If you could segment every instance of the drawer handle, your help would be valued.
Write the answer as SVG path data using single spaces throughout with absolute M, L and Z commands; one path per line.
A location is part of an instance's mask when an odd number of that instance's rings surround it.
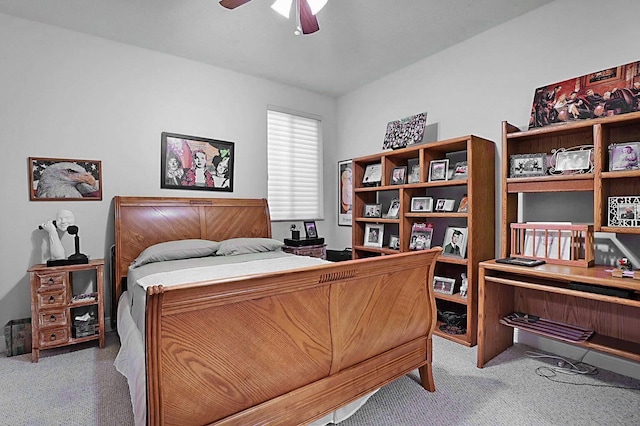
M 52 284 L 56 281 L 52 278 L 54 277 L 50 277 L 49 281 L 47 281 L 51 284 Z
M 50 336 L 49 340 L 51 341 L 55 341 L 57 337 L 55 333 L 52 333 Z
M 50 322 L 55 322 L 57 319 L 56 315 L 53 315 L 53 313 L 50 317 Z
M 54 303 L 56 299 L 55 298 L 54 296 L 50 296 L 49 301 L 49 303 Z

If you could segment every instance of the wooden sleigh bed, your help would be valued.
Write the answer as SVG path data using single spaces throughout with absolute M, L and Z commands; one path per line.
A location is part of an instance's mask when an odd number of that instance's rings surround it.
M 168 287 L 156 285 L 147 288 L 144 339 L 146 374 L 147 424 L 222 424 L 247 425 L 270 424 L 306 424 L 418 368 L 423 388 L 435 391 L 432 373 L 432 334 L 436 321 L 436 310 L 432 287 L 435 259 L 442 249 L 430 250 L 320 265 L 307 268 L 191 283 Z M 225 240 L 235 238 L 271 238 L 271 225 L 267 202 L 261 199 L 115 197 L 115 250 L 114 309 L 126 286 L 128 267 L 145 248 L 162 242 L 188 239 Z

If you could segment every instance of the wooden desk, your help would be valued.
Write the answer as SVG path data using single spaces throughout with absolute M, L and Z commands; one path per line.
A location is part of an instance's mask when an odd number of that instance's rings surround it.
M 522 312 L 595 330 L 594 334 L 585 342 L 571 342 L 571 344 L 640 362 L 640 281 L 628 278 L 615 278 L 604 270 L 610 267 L 597 266 L 589 268 L 547 264 L 531 268 L 497 263 L 493 260 L 479 263 L 478 338 L 477 364 L 479 368 L 513 344 L 513 328 L 500 324 L 500 319 L 513 312 Z M 591 284 L 635 291 L 633 298 L 629 299 L 570 289 L 569 282 Z

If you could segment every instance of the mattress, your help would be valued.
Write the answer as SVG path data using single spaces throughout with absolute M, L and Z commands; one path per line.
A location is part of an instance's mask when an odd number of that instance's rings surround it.
M 146 425 L 146 390 L 144 332 L 146 288 L 161 283 L 164 287 L 206 280 L 230 278 L 307 267 L 327 262 L 321 259 L 294 255 L 277 251 L 228 256 L 212 256 L 151 263 L 129 270 L 127 281 L 128 288 L 119 299 L 117 314 L 118 332 L 122 344 L 114 363 L 117 370 L 126 377 L 128 381 L 136 426 Z M 316 426 L 340 422 L 355 413 L 375 391 L 312 423 Z

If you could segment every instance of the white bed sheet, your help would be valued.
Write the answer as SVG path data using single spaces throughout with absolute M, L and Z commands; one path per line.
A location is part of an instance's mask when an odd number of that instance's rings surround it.
M 144 320 L 145 288 L 158 283 L 168 286 L 210 279 L 219 279 L 292 269 L 326 263 L 326 261 L 310 257 L 298 256 L 281 252 L 270 252 L 235 256 L 215 256 L 204 258 L 173 261 L 146 265 L 129 271 L 128 284 L 129 290 L 124 292 L 119 300 L 117 314 L 118 333 L 120 337 L 121 347 L 114 363 L 117 370 L 126 377 L 128 381 L 136 426 L 146 425 L 146 386 L 144 340 Z M 312 423 L 311 426 L 319 426 L 338 423 L 353 415 L 377 390 L 376 390 Z

